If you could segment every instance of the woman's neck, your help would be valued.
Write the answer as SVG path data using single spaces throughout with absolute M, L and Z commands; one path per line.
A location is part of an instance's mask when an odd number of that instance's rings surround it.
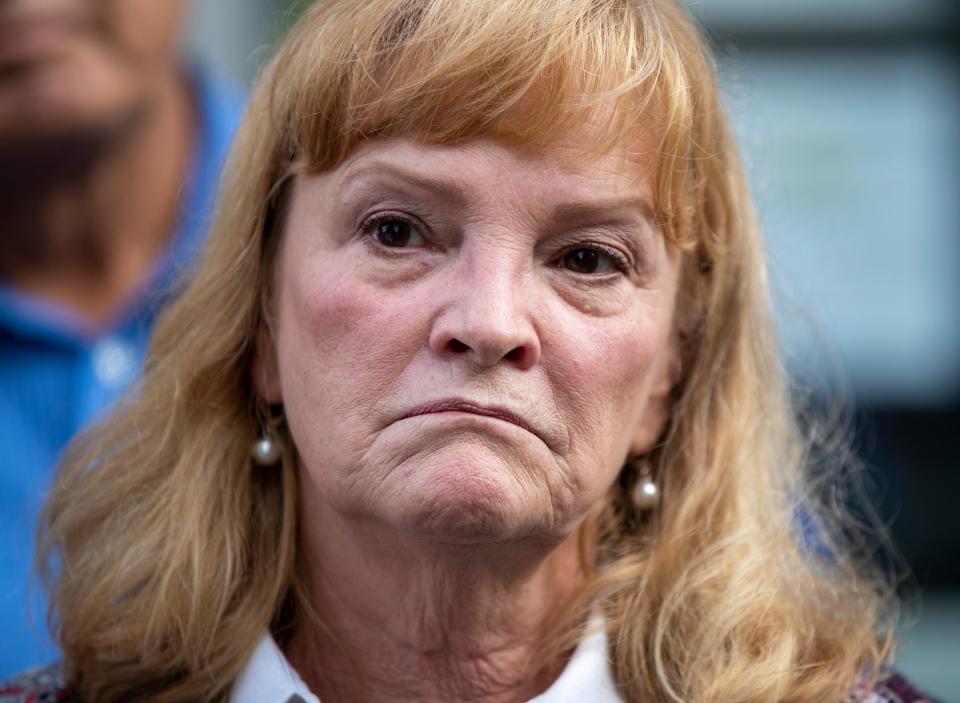
M 303 622 L 286 647 L 287 658 L 324 703 L 341 701 L 450 700 L 525 701 L 546 689 L 559 675 L 562 664 L 535 671 L 538 651 L 559 610 L 580 582 L 576 534 L 551 544 L 445 545 L 337 522 L 320 530 L 304 530 L 304 552 L 310 555 L 306 581 L 312 607 L 322 617 L 322 627 Z

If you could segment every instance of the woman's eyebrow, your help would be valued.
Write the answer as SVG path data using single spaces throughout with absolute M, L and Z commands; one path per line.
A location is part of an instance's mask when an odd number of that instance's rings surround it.
M 348 170 L 337 188 L 342 192 L 357 186 L 388 185 L 385 181 L 395 180 L 398 184 L 426 192 L 438 199 L 458 208 L 466 208 L 469 202 L 466 189 L 455 181 L 433 178 L 385 161 L 370 160 L 355 168 Z M 604 200 L 574 201 L 558 204 L 552 207 L 549 215 L 552 222 L 563 223 L 573 222 L 580 223 L 633 225 L 639 219 L 653 226 L 658 221 L 654 210 L 648 199 L 641 197 L 627 197 Z
M 372 161 L 348 172 L 340 183 L 339 190 L 343 191 L 348 189 L 359 180 L 377 179 L 382 182 L 383 178 L 396 180 L 402 185 L 430 193 L 435 198 L 448 202 L 456 207 L 467 207 L 468 199 L 465 189 L 461 185 L 454 182 L 432 178 L 404 169 L 393 164 L 377 161 Z
M 585 202 L 573 202 L 557 204 L 552 210 L 551 219 L 555 222 L 565 223 L 569 222 L 603 224 L 634 224 L 639 219 L 651 225 L 655 224 L 657 219 L 654 209 L 647 199 L 641 197 Z

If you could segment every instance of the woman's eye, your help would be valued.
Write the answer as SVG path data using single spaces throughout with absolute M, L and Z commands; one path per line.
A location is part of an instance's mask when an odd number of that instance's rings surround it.
M 371 224 L 372 236 L 382 245 L 389 248 L 403 248 L 424 246 L 425 241 L 422 235 L 414 224 L 406 220 L 394 218 L 380 220 Z
M 611 273 L 625 270 L 626 264 L 624 257 L 607 250 L 594 247 L 577 247 L 566 252 L 562 259 L 563 267 L 573 272 L 583 274 Z

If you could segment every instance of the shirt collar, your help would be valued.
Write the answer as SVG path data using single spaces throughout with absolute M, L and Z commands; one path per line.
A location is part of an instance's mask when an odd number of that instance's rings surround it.
M 586 631 L 570 660 L 558 678 L 548 690 L 532 699 L 529 703 L 572 703 L 589 700 L 593 703 L 621 703 L 622 699 L 619 694 L 610 669 L 605 625 L 602 617 L 595 617 L 588 623 Z
M 528 703 L 572 703 L 589 700 L 593 703 L 622 703 L 610 670 L 607 654 L 607 640 L 602 620 L 598 618 L 590 622 L 586 635 L 582 638 L 569 662 L 559 677 L 548 690 L 532 699 Z M 228 703 L 320 703 L 285 658 L 269 633 L 261 639 L 249 661 L 237 680 Z
M 311 693 L 298 674 L 288 662 L 271 636 L 267 634 L 262 637 L 248 662 L 235 683 L 228 703 L 320 703 L 318 698 Z

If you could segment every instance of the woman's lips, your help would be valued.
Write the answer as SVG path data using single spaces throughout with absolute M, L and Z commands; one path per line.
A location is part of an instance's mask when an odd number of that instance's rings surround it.
M 523 417 L 501 406 L 484 405 L 460 399 L 443 399 L 445 400 L 432 401 L 419 406 L 407 413 L 404 417 L 408 418 L 422 415 L 446 412 L 464 412 L 483 416 L 496 418 L 518 426 L 536 436 L 541 437 Z

